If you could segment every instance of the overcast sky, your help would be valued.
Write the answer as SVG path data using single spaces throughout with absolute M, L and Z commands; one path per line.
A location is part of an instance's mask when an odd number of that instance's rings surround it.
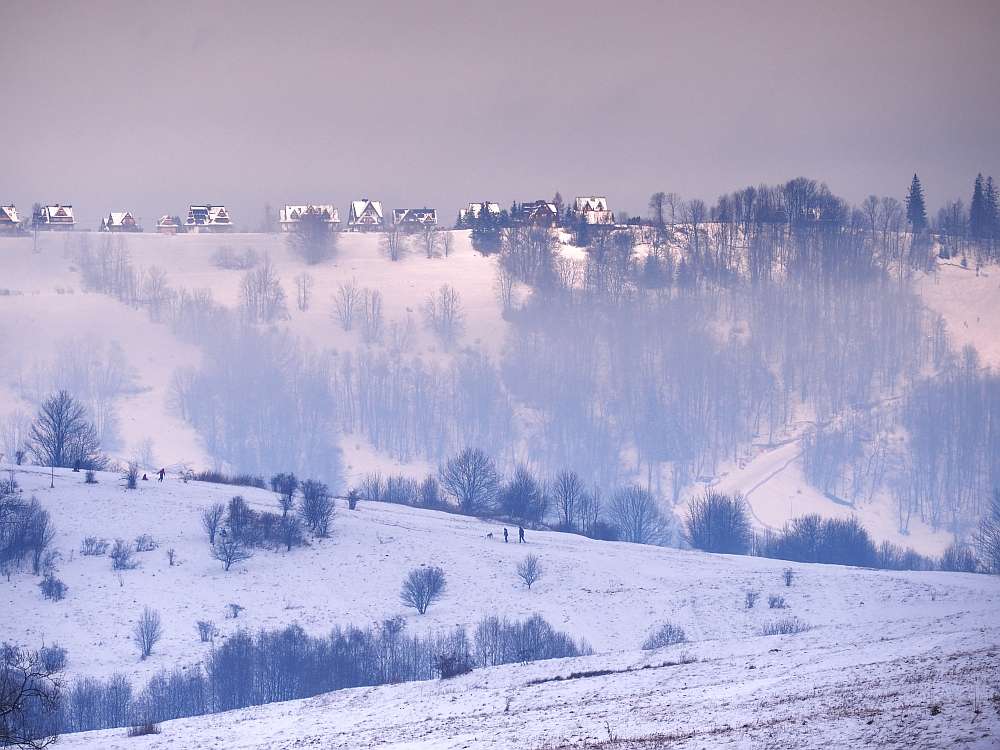
M 334 203 L 345 220 L 349 200 L 368 196 L 390 207 L 435 206 L 446 224 L 471 200 L 522 201 L 593 194 L 607 195 L 613 209 L 645 214 L 649 194 L 662 190 L 713 203 L 720 194 L 752 184 L 782 182 L 801 175 L 827 182 L 834 192 L 857 204 L 872 193 L 903 198 L 914 171 L 922 178 L 931 214 L 947 199 L 969 199 L 977 171 L 1000 178 L 1000 6 L 998 2 L 791 3 L 555 2 L 419 2 L 57 3 L 0 1 L 3 17 L 0 65 L 7 86 L 0 107 L 0 204 L 13 202 L 26 214 L 34 202 L 74 204 L 82 226 L 94 228 L 109 211 L 132 210 L 150 231 L 161 214 L 185 214 L 189 203 L 226 204 L 238 227 L 258 227 L 266 201 L 276 208 L 287 203 Z

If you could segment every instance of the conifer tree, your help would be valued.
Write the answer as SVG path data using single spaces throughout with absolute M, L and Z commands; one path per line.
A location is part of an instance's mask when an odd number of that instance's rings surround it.
M 991 176 L 989 176 L 984 186 L 984 235 L 991 239 L 997 239 L 1000 235 L 1000 205 L 998 205 L 998 193 L 997 188 Z
M 986 211 L 984 189 L 984 182 L 981 173 L 977 175 L 974 186 L 974 190 L 969 212 L 969 225 L 971 237 L 978 238 L 983 237 L 986 223 Z
M 927 225 L 926 208 L 921 185 L 917 175 L 915 173 L 906 200 L 906 211 L 907 219 L 911 225 L 914 234 L 919 234 L 923 232 Z

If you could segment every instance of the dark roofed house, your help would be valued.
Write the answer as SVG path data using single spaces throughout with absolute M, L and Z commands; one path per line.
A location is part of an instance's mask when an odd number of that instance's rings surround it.
M 404 231 L 411 232 L 429 228 L 436 228 L 437 224 L 437 217 L 435 209 L 429 209 L 425 207 L 416 209 L 393 209 L 393 223 Z
M 168 234 L 172 235 L 177 234 L 179 228 L 177 223 L 174 218 L 168 215 L 164 215 L 157 223 L 157 233 L 164 234 Z
M 336 231 L 340 225 L 339 211 L 331 205 L 286 205 L 279 213 L 279 223 L 281 231 L 288 232 L 296 229 L 300 220 L 304 216 L 314 215 L 326 222 L 330 231 Z
M 17 234 L 22 228 L 22 223 L 18 216 L 16 209 L 13 204 L 8 206 L 0 206 L 0 233 L 9 234 Z
M 130 212 L 111 212 L 108 216 L 102 220 L 99 231 L 106 232 L 140 232 L 143 230 L 139 226 Z
M 557 227 L 559 223 L 559 218 L 558 211 L 555 204 L 542 200 L 520 205 L 519 223 L 537 227 Z
M 233 227 L 231 220 L 224 206 L 216 206 L 208 205 L 196 206 L 192 205 L 185 223 L 186 231 L 196 233 L 215 233 L 232 231 Z

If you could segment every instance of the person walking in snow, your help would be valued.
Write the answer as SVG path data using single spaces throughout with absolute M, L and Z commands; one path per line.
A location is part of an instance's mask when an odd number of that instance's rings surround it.
M 161 482 L 163 481 L 165 473 L 165 469 L 161 468 L 158 473 L 158 481 Z
M 525 536 L 523 527 L 519 526 L 519 543 L 525 543 Z
M 508 541 L 508 529 L 505 527 L 503 531 L 504 539 L 505 543 L 509 542 Z

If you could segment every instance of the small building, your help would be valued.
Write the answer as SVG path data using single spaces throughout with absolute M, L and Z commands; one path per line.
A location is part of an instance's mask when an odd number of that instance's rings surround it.
M 99 231 L 104 232 L 140 232 L 143 230 L 139 226 L 130 212 L 125 212 L 121 213 L 111 212 L 108 216 L 102 220 Z
M 485 215 L 483 211 L 496 218 L 500 217 L 501 210 L 498 203 L 486 202 L 480 203 L 470 203 L 467 209 L 461 209 L 459 215 L 459 220 L 461 224 L 466 225 L 470 222 L 477 221 L 481 216 Z
M 381 202 L 362 199 L 363 200 L 352 201 L 347 226 L 348 231 L 357 232 L 380 231 L 385 230 L 385 221 Z
M 186 231 L 193 233 L 219 233 L 232 231 L 233 225 L 229 216 L 224 206 L 217 206 L 207 205 L 197 206 L 191 205 L 185 224 Z
M 57 204 L 48 206 L 41 206 L 33 215 L 33 223 L 34 227 L 41 230 L 60 231 L 72 231 L 75 226 L 75 218 L 72 206 Z
M 412 232 L 427 229 L 434 229 L 437 225 L 437 217 L 435 209 L 424 208 L 408 209 L 393 209 L 393 223 L 398 227 L 408 232 Z
M 5 234 L 17 234 L 22 228 L 22 222 L 19 218 L 14 204 L 7 206 L 0 206 L 0 233 Z
M 578 219 L 584 223 L 589 224 L 615 224 L 613 212 L 609 210 L 606 198 L 594 196 L 588 197 L 576 197 L 576 214 Z
M 158 220 L 156 231 L 161 234 L 168 234 L 172 235 L 177 234 L 179 228 L 177 223 L 174 218 L 168 215 L 164 215 Z
M 554 203 L 549 202 L 542 200 L 521 204 L 519 215 L 519 223 L 536 227 L 557 227 L 559 224 L 559 216 L 558 211 Z
M 340 222 L 338 210 L 331 205 L 303 205 L 295 206 L 287 205 L 279 211 L 279 224 L 282 232 L 294 231 L 302 216 L 309 215 L 317 216 L 327 223 L 329 230 L 334 231 L 339 229 Z

